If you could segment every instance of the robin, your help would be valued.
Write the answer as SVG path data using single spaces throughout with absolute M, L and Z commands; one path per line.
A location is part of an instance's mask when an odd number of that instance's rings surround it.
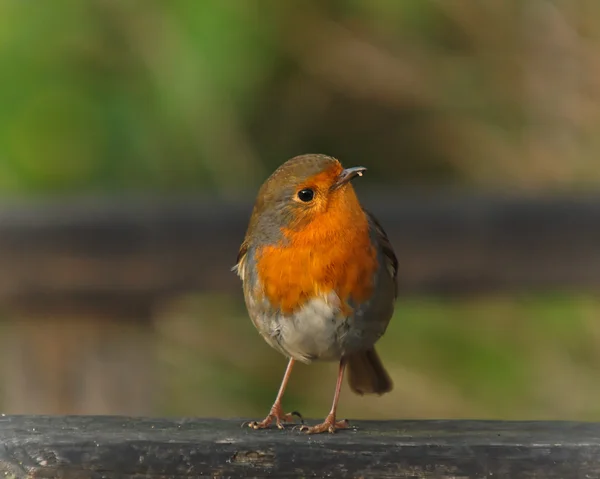
M 336 411 L 345 370 L 347 368 L 349 385 L 352 391 L 360 395 L 372 393 L 381 395 L 392 390 L 392 382 L 373 346 L 384 333 L 393 313 L 397 292 L 397 259 L 386 234 L 374 216 L 362 208 L 350 181 L 367 170 L 363 166 L 344 169 L 337 159 L 325 155 L 309 154 L 292 158 L 279 167 L 260 188 L 245 238 L 241 246 L 234 269 L 242 280 L 245 301 L 251 320 L 266 342 L 289 359 L 280 388 L 270 412 L 263 421 L 248 423 L 253 430 L 267 428 L 274 422 L 281 429 L 299 413 L 288 414 L 283 412 L 281 401 L 295 362 L 340 361 L 332 408 L 323 423 L 311 427 L 302 425 L 300 429 L 310 434 L 335 431 L 348 426 L 348 421 L 336 421 Z

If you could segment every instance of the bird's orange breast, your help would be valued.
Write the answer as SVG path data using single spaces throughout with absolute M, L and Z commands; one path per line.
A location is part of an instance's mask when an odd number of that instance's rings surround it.
M 267 245 L 257 250 L 257 271 L 263 292 L 271 304 L 285 313 L 292 313 L 313 297 L 334 290 L 342 302 L 342 311 L 346 314 L 351 314 L 351 309 L 347 302 L 350 299 L 359 303 L 369 299 L 372 292 L 375 273 L 378 266 L 376 250 L 370 239 L 368 220 L 352 191 L 350 201 L 346 198 L 338 202 L 334 202 L 327 213 L 316 218 L 308 225 L 300 230 L 281 229 L 286 239 L 285 245 Z

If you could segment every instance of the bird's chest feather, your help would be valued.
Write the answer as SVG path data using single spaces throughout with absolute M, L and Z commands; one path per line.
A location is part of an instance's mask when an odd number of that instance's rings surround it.
M 378 266 L 376 252 L 366 231 L 348 229 L 329 233 L 310 230 L 290 235 L 292 239 L 284 245 L 267 245 L 257 250 L 256 257 L 257 278 L 262 287 L 261 293 L 274 308 L 285 314 L 293 314 L 314 298 L 325 297 L 333 292 L 340 301 L 339 307 L 344 314 L 349 315 L 353 312 L 351 304 L 363 303 L 371 296 L 374 283 L 374 276 Z

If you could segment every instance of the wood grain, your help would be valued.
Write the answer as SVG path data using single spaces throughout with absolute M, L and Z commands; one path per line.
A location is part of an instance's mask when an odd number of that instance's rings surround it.
M 158 419 L 100 416 L 43 417 L 27 416 L 6 416 L 0 418 L 0 474 L 13 478 L 46 477 L 92 478 L 235 477 L 294 477 L 375 478 L 407 477 L 430 478 L 551 478 L 600 477 L 600 424 L 559 422 L 438 421 L 419 421 L 351 422 L 356 428 L 331 435 L 308 436 L 292 429 L 256 431 L 240 427 L 242 420 L 198 419 Z

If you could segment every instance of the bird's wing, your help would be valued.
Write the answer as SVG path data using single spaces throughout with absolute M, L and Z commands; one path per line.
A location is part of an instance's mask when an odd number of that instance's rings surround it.
M 375 234 L 386 260 L 386 267 L 394 282 L 395 288 L 395 294 L 397 297 L 398 291 L 398 280 L 397 276 L 398 270 L 398 261 L 390 241 L 384 229 L 374 215 L 365 210 L 365 212 L 374 230 Z
M 244 269 L 246 262 L 246 257 L 248 249 L 248 244 L 245 240 L 240 247 L 236 260 L 236 264 L 232 267 L 232 271 L 236 272 L 241 279 L 244 275 Z

